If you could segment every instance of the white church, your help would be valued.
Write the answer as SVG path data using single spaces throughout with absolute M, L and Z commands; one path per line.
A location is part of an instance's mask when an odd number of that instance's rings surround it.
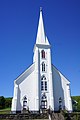
M 66 110 L 71 112 L 72 110 L 72 103 L 70 93 L 70 83 L 61 72 L 57 69 L 56 68 L 52 63 L 51 58 L 51 46 L 46 35 L 45 34 L 43 20 L 42 14 L 42 10 L 40 10 L 40 14 L 38 28 L 36 40 L 36 42 L 34 46 L 34 52 L 33 61 L 32 65 L 17 78 L 14 82 L 14 93 L 12 101 L 12 106 L 11 111 L 15 113 L 17 112 L 21 112 L 24 110 L 30 109 L 29 110 L 29 111 L 34 112 L 38 112 L 42 110 L 46 110 L 50 108 L 51 108 L 52 111 L 58 111 L 61 109 L 66 109 Z

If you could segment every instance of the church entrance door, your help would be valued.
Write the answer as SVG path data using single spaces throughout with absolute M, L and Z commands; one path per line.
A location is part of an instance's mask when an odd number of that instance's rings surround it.
M 47 98 L 45 94 L 44 94 L 41 99 L 41 109 L 47 109 Z

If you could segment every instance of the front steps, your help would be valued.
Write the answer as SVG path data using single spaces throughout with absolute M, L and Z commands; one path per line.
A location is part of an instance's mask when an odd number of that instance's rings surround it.
M 40 120 L 38 119 L 43 120 L 50 120 L 48 118 L 48 114 L 47 113 L 41 114 L 43 113 L 39 114 L 41 113 L 37 114 L 0 114 L 0 120 L 34 120 L 32 119 L 37 120 L 35 119 Z
M 54 113 L 53 111 L 52 114 L 51 113 L 49 118 L 49 114 L 48 113 L 35 113 L 33 114 L 33 113 L 22 113 L 21 115 L 19 112 L 18 114 L 0 114 L 0 120 L 64 120 L 64 116 L 61 113 Z M 50 119 L 49 119 L 50 118 Z

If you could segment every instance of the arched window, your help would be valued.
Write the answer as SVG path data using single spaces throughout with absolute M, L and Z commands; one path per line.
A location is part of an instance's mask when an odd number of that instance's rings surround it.
M 45 51 L 43 50 L 42 49 L 41 54 L 42 58 L 45 58 Z
M 45 92 L 42 97 L 42 100 L 46 100 L 47 98 L 45 94 Z
M 26 110 L 27 108 L 27 100 L 26 96 L 24 96 L 23 101 L 23 110 Z
M 42 66 L 42 71 L 45 71 L 45 63 L 43 61 Z
M 60 96 L 59 101 L 59 110 L 63 109 L 62 108 L 62 98 Z
M 41 99 L 41 107 L 42 109 L 46 109 L 47 107 L 47 98 L 45 94 L 44 93 Z
M 47 91 L 47 84 L 46 77 L 43 75 L 41 79 L 41 90 L 44 91 L 42 90 Z
M 43 75 L 41 79 L 42 80 L 46 80 L 46 77 Z

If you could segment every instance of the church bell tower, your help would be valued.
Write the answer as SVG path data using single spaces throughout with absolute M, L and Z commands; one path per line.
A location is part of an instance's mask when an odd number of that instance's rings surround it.
M 36 101 L 35 99 L 37 106 L 38 104 L 37 109 L 48 109 L 50 106 L 51 108 L 54 112 L 54 104 L 53 89 L 53 83 L 52 72 L 51 51 L 51 45 L 50 45 L 46 35 L 45 34 L 43 20 L 42 13 L 42 9 L 40 9 L 40 14 L 38 28 L 36 40 L 36 43 L 34 47 L 34 51 L 33 62 L 35 64 L 35 68 L 36 84 Z

